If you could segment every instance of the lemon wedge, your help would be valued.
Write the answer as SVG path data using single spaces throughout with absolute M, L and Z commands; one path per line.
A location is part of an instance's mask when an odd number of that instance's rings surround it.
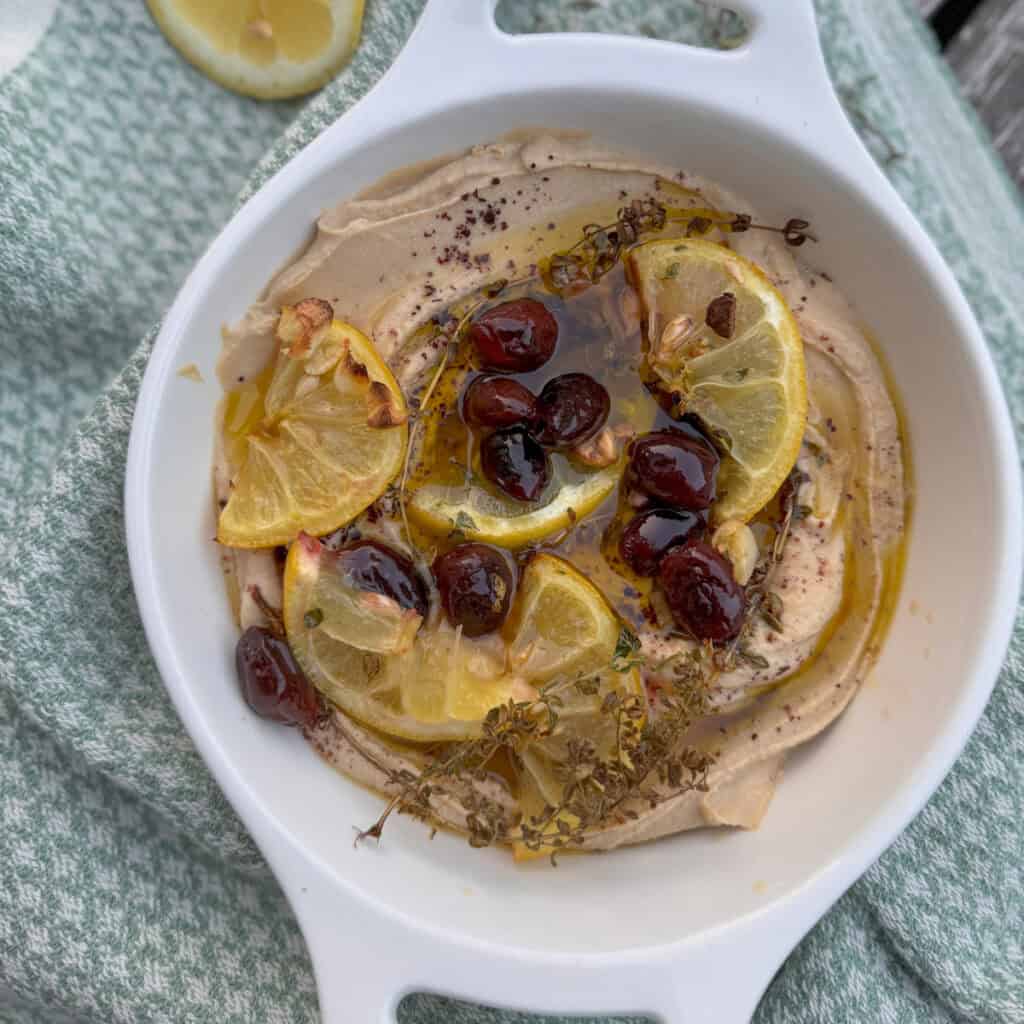
M 669 392 L 679 392 L 684 409 L 697 415 L 726 450 L 718 476 L 718 497 L 711 513 L 716 523 L 736 518 L 746 522 L 773 497 L 793 467 L 801 445 L 807 418 L 807 390 L 802 340 L 795 319 L 779 292 L 758 267 L 724 246 L 695 238 L 659 239 L 638 246 L 628 255 L 628 267 L 639 294 L 645 318 L 649 368 Z
M 536 686 L 558 677 L 569 679 L 604 670 L 611 666 L 622 625 L 599 590 L 584 576 L 566 561 L 553 555 L 539 554 L 532 558 L 523 574 L 516 601 L 503 630 L 509 641 L 508 652 L 510 670 Z
M 426 484 L 412 493 L 408 506 L 409 517 L 426 531 L 444 536 L 457 529 L 467 538 L 511 549 L 520 548 L 566 528 L 590 514 L 614 491 L 623 470 L 621 462 L 570 480 L 556 480 L 538 505 L 526 505 L 494 493 L 477 484 L 458 485 Z
M 323 86 L 346 62 L 358 43 L 363 13 L 363 0 L 147 0 L 151 13 L 167 39 L 193 65 L 220 85 L 247 96 L 263 99 L 287 98 L 304 94 Z
M 244 435 L 232 439 L 232 449 L 242 452 L 230 497 L 218 520 L 218 542 L 231 547 L 256 548 L 287 544 L 301 532 L 323 536 L 347 522 L 374 502 L 400 470 L 406 449 L 408 415 L 401 389 L 369 339 L 350 325 L 334 320 L 309 350 L 281 350 L 262 401 L 242 417 Z

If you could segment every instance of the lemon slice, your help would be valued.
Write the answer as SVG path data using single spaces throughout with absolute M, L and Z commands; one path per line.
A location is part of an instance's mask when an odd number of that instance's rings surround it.
M 147 0 L 152 15 L 168 40 L 194 66 L 224 87 L 255 98 L 272 99 L 298 96 L 323 86 L 345 63 L 358 43 L 363 13 L 363 0 Z
M 301 532 L 322 536 L 346 523 L 375 501 L 401 469 L 407 442 L 407 411 L 401 390 L 369 339 L 349 325 L 334 320 L 309 350 L 299 354 L 280 353 L 263 400 L 262 416 L 249 412 L 242 456 L 230 497 L 218 520 L 218 542 L 232 547 L 257 548 L 289 543 Z
M 730 519 L 749 520 L 777 491 L 791 470 L 800 449 L 807 418 L 807 392 L 802 340 L 796 323 L 783 298 L 759 268 L 726 247 L 706 241 L 686 238 L 657 240 L 635 247 L 628 256 L 630 274 L 638 289 L 645 317 L 650 368 L 670 392 L 679 392 L 685 409 L 696 414 L 726 449 L 718 477 L 718 497 L 711 513 L 717 523 Z
M 454 486 L 428 484 L 415 491 L 409 500 L 408 513 L 418 525 L 432 533 L 446 535 L 457 529 L 467 538 L 512 549 L 519 548 L 564 529 L 593 512 L 614 491 L 622 472 L 622 464 L 618 463 L 573 480 L 555 481 L 540 505 L 526 505 L 493 493 L 477 484 Z

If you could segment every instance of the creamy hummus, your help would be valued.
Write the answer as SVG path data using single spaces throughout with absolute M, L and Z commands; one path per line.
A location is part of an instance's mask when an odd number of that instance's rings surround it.
M 781 776 L 786 752 L 824 730 L 845 708 L 871 668 L 895 589 L 898 546 L 904 531 L 904 465 L 899 420 L 881 366 L 848 304 L 827 275 L 804 264 L 777 233 L 753 230 L 728 237 L 731 247 L 761 267 L 784 296 L 797 320 L 805 345 L 810 409 L 805 441 L 797 465 L 803 474 L 789 538 L 770 582 L 783 610 L 781 631 L 759 618 L 745 640 L 744 656 L 715 680 L 714 714 L 700 723 L 689 740 L 715 757 L 704 790 L 675 794 L 664 786 L 655 807 L 645 801 L 588 834 L 589 848 L 611 848 L 705 825 L 758 826 Z M 758 215 L 747 203 L 718 186 L 673 167 L 610 151 L 579 137 L 528 136 L 476 147 L 467 153 L 396 174 L 321 215 L 313 241 L 299 258 L 277 274 L 241 322 L 225 330 L 218 372 L 226 392 L 243 387 L 267 366 L 275 353 L 274 331 L 281 306 L 313 295 L 329 300 L 337 316 L 370 335 L 408 395 L 414 393 L 437 357 L 435 349 L 416 346 L 417 330 L 440 311 L 491 282 L 534 276 L 539 259 L 574 242 L 587 222 L 605 223 L 628 200 L 663 197 L 673 183 L 690 191 L 672 202 Z M 337 712 L 309 737 L 325 759 L 357 782 L 390 793 L 395 771 L 419 765 L 418 754 L 383 740 Z M 228 569 L 235 579 L 242 627 L 263 622 L 263 613 L 252 600 L 250 584 L 256 583 L 269 605 L 280 605 L 280 569 L 269 551 L 224 551 Z M 638 629 L 652 716 L 659 712 L 659 693 L 688 642 L 655 629 Z M 462 829 L 467 815 L 458 785 L 436 795 L 430 810 L 439 823 Z M 496 778 L 479 784 L 514 817 L 515 801 Z M 215 486 L 222 501 L 229 490 L 227 458 L 218 452 Z

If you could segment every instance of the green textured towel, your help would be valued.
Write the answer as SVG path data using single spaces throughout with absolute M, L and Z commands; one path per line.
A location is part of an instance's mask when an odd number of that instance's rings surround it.
M 140 345 L 203 247 L 248 192 L 361 95 L 395 55 L 423 0 L 370 0 L 363 43 L 353 65 L 309 104 L 262 105 L 229 95 L 186 66 L 155 30 L 141 0 L 64 0 L 40 44 L 0 85 L 0 560 L 0 1022 L 296 1022 L 316 1020 L 315 991 L 303 942 L 279 890 L 184 734 L 150 660 L 138 621 L 123 548 L 122 477 L 133 404 L 152 338 Z M 949 779 L 903 837 L 805 940 L 776 978 L 757 1013 L 758 1023 L 1024 1021 L 1024 627 L 1019 625 L 1011 660 L 981 725 Z M 854 116 L 893 181 L 942 249 L 971 301 L 995 353 L 1020 427 L 1024 413 L 1024 220 L 1019 201 L 913 12 L 887 0 L 819 0 L 819 14 L 831 70 Z M 672 0 L 517 0 L 503 5 L 502 24 L 514 32 L 564 28 L 627 31 L 693 41 L 708 28 L 702 8 Z M 417 995 L 401 1007 L 402 1024 L 525 1020 Z

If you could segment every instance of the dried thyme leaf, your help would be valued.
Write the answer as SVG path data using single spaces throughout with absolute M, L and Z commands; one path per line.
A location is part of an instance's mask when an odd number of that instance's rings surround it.
M 574 687 L 582 696 L 594 696 L 599 692 L 601 684 L 601 680 L 599 676 L 592 676 L 579 679 L 574 682 Z
M 741 644 L 737 650 L 738 657 L 757 669 L 765 670 L 770 667 L 769 661 L 762 655 Z
M 783 631 L 782 618 L 784 607 L 782 598 L 774 591 L 765 593 L 758 610 L 765 621 L 774 631 L 781 634 Z

